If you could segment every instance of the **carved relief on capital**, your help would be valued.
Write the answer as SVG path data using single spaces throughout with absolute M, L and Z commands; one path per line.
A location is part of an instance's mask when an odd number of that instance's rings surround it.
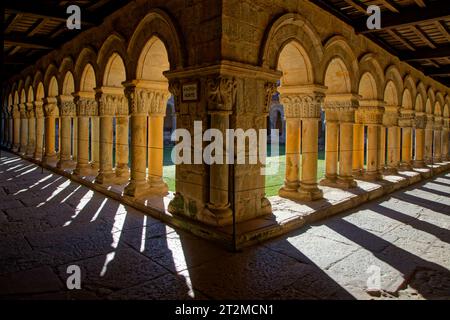
M 448 130 L 450 129 L 450 119 L 444 119 L 443 122 L 443 129 Z
M 441 130 L 443 125 L 443 121 L 442 117 L 436 117 L 435 115 L 433 127 L 436 130 Z
M 369 106 L 360 106 L 357 111 L 355 115 L 355 123 L 372 124 L 382 124 L 383 122 L 383 109 L 381 108 Z
M 35 117 L 34 104 L 32 102 L 28 102 L 27 104 L 26 102 L 26 117 L 29 119 L 31 119 Z
M 324 106 L 325 116 L 327 121 L 351 122 L 355 122 L 355 111 L 359 105 L 357 100 L 340 100 L 336 101 L 330 100 L 332 101 L 325 101 Z
M 77 116 L 86 117 L 96 116 L 98 115 L 97 111 L 98 107 L 97 101 L 93 98 L 83 97 L 76 97 L 75 100 Z
M 325 95 L 319 93 L 310 95 L 304 94 L 281 94 L 281 101 L 283 105 L 285 110 L 285 114 L 286 118 L 320 118 L 321 105 L 322 105 Z
M 416 114 L 414 121 L 414 124 L 415 128 L 420 129 L 425 129 L 427 124 L 427 118 L 425 114 Z
M 167 102 L 170 96 L 170 92 L 166 90 L 157 90 L 144 88 L 134 87 L 129 87 L 125 89 L 125 94 L 127 98 L 129 106 L 129 111 L 132 115 L 142 114 L 165 115 Z
M 14 119 L 20 119 L 21 115 L 20 109 L 19 105 L 16 105 L 12 106 L 12 115 Z
M 44 114 L 43 103 L 42 101 L 35 101 L 34 106 L 35 104 L 35 112 L 36 118 L 40 119 L 44 118 Z
M 99 111 L 99 115 L 102 116 L 114 116 L 116 113 L 117 97 L 118 99 L 117 95 L 101 93 L 97 93 L 96 98 L 98 103 Z
M 56 103 L 52 102 L 47 102 L 46 104 L 45 102 L 43 109 L 44 107 L 44 113 L 46 117 L 58 117 L 58 108 Z
M 72 117 L 76 116 L 76 105 L 74 101 L 62 101 L 61 104 L 61 116 L 64 117 Z
M 206 83 L 207 91 L 208 110 L 213 111 L 231 111 L 235 108 L 236 104 L 237 96 L 237 82 L 235 78 L 222 76 L 219 76 L 214 78 L 209 78 Z

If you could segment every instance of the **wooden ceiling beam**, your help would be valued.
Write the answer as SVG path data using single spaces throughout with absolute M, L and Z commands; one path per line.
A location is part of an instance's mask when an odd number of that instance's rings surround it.
M 17 22 L 23 17 L 23 15 L 19 13 L 16 13 L 11 19 L 11 20 L 6 23 L 5 22 L 5 26 L 4 33 L 8 33 L 12 31 L 12 29 Z
M 20 34 L 8 34 L 4 35 L 4 41 L 5 45 L 19 46 L 24 48 L 28 48 L 45 50 L 49 50 L 54 49 L 54 46 L 44 39 L 40 38 L 31 37 L 27 37 Z
M 358 11 L 366 15 L 367 15 L 367 6 L 365 4 L 361 3 L 357 0 L 356 1 L 350 0 L 344 0 L 345 4 L 346 3 Z
M 435 21 L 435 24 L 438 29 L 447 40 L 448 41 L 450 42 L 450 34 L 448 30 L 444 24 L 440 21 Z
M 388 12 L 383 12 L 381 22 L 381 29 L 368 29 L 366 25 L 366 17 L 355 19 L 352 25 L 357 33 L 361 33 L 365 34 L 369 33 L 378 32 L 381 30 L 387 30 L 402 27 L 407 27 L 425 22 L 433 22 L 441 20 L 450 16 L 450 7 L 448 4 L 448 0 L 435 0 L 437 1 L 431 2 L 427 5 L 426 10 L 422 10 L 419 15 L 416 7 L 406 7 L 398 13 Z
M 389 0 L 380 0 L 378 1 L 386 7 L 386 8 L 392 12 L 398 13 L 400 12 L 397 6 L 393 1 Z
M 32 25 L 28 31 L 27 36 L 33 36 L 37 33 L 44 27 L 48 20 L 47 18 L 40 18 L 36 23 Z
M 444 45 L 442 46 L 437 46 L 436 49 L 431 50 L 428 48 L 418 49 L 417 48 L 415 52 L 404 51 L 406 52 L 400 52 L 399 54 L 399 58 L 404 61 L 416 61 L 441 58 L 446 58 L 450 56 L 450 45 Z
M 30 1 L 27 0 L 23 1 L 9 1 L 4 4 L 5 10 L 10 13 L 26 15 L 30 15 L 37 19 L 50 19 L 63 22 L 66 22 L 69 16 L 66 12 L 66 7 L 60 6 L 47 7 L 47 6 L 37 3 L 37 1 Z M 96 19 L 92 17 L 86 12 L 82 12 L 81 16 L 81 20 L 82 25 L 87 26 L 92 26 L 96 25 Z
M 386 30 L 393 38 L 400 42 L 404 45 L 409 49 L 413 51 L 416 51 L 416 48 L 407 40 L 402 37 L 398 32 L 394 30 L 389 29 L 387 30 Z
M 423 41 L 431 48 L 434 49 L 436 48 L 436 46 L 429 38 L 419 27 L 412 25 L 410 27 L 416 34 Z

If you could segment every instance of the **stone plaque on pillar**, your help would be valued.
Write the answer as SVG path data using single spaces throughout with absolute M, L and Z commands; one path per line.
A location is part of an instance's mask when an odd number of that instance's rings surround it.
M 199 84 L 196 80 L 192 82 L 184 83 L 182 86 L 182 102 L 194 102 L 198 101 L 199 97 Z

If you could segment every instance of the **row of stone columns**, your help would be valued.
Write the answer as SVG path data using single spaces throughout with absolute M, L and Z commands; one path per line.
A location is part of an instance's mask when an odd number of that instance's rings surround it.
M 281 98 L 286 114 L 286 160 L 285 183 L 279 192 L 280 196 L 297 200 L 313 200 L 323 197 L 317 186 L 317 136 L 318 108 L 322 107 L 325 112 L 326 123 L 325 178 L 320 181 L 321 185 L 342 188 L 351 188 L 356 186 L 354 178 L 372 181 L 381 179 L 383 174 L 395 174 L 399 170 L 411 170 L 413 166 L 419 168 L 429 164 L 448 160 L 449 144 L 449 120 L 443 121 L 440 116 L 425 115 L 425 113 L 401 108 L 397 106 L 389 106 L 378 100 L 359 100 L 358 96 L 347 94 L 327 95 L 325 99 L 318 98 L 317 93 L 306 93 L 303 88 L 281 88 Z M 308 110 L 316 112 L 315 117 L 309 117 L 303 113 L 307 104 Z M 416 136 L 413 142 L 413 129 Z

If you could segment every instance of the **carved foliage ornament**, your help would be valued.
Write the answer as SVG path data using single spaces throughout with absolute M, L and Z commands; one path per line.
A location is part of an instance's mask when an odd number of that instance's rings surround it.
M 277 84 L 273 82 L 266 82 L 265 85 L 264 89 L 265 93 L 265 100 L 264 112 L 267 113 L 268 113 L 272 104 L 272 98 L 277 91 Z
M 426 126 L 427 121 L 427 117 L 424 115 L 416 115 L 415 120 L 415 127 L 418 129 L 424 129 Z
M 327 101 L 324 106 L 325 114 L 327 121 L 354 122 L 355 116 L 355 111 L 358 106 L 358 100 L 343 100 L 341 101 Z
M 208 109 L 212 111 L 232 111 L 235 107 L 236 103 L 237 91 L 237 82 L 235 78 L 220 76 L 213 78 L 209 78 L 207 81 L 207 89 Z
M 44 110 L 45 116 L 49 117 L 54 116 L 54 117 L 58 116 L 58 108 L 56 104 L 56 103 L 51 102 L 53 103 L 46 103 L 44 106 Z
M 163 90 L 153 90 L 144 88 L 130 87 L 125 90 L 126 96 L 128 100 L 130 113 L 135 115 L 144 114 L 164 115 L 166 110 L 167 101 L 170 96 L 170 92 Z
M 61 116 L 66 117 L 71 117 L 76 115 L 76 104 L 72 101 L 65 101 L 61 102 Z
M 325 95 L 320 93 L 309 95 L 300 94 L 286 95 L 281 95 L 281 101 L 285 108 L 285 114 L 286 118 L 320 118 L 321 105 L 323 102 Z
M 174 103 L 175 111 L 178 112 L 179 112 L 180 105 L 181 101 L 180 94 L 181 96 L 181 85 L 179 81 L 178 80 L 174 80 L 169 82 L 169 92 L 173 95 L 174 99 Z
M 91 98 L 81 97 L 77 97 L 76 99 L 77 115 L 80 116 L 87 117 L 92 116 L 96 116 L 97 114 L 97 102 L 95 99 Z
M 99 94 L 97 97 L 99 105 L 99 114 L 105 116 L 124 115 L 128 115 L 128 109 L 127 100 L 124 95 L 116 94 Z

